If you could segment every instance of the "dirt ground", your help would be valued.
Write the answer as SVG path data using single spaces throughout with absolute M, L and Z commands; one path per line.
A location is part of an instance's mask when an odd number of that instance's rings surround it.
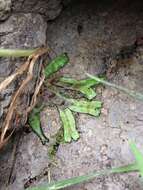
M 52 164 L 48 155 L 49 145 L 43 146 L 35 134 L 31 132 L 29 133 L 23 132 L 18 145 L 15 163 L 12 171 L 12 155 L 13 145 L 11 144 L 0 157 L 0 189 L 18 190 L 22 190 L 27 187 L 39 184 L 48 180 L 50 175 L 51 180 L 58 180 L 81 175 L 93 171 L 106 168 L 119 166 L 131 163 L 134 159 L 127 142 L 129 138 L 135 141 L 138 147 L 142 150 L 143 144 L 143 130 L 142 126 L 143 120 L 143 103 L 135 100 L 115 90 L 103 87 L 98 89 L 99 95 L 98 99 L 102 99 L 103 107 L 101 115 L 98 119 L 87 115 L 81 114 L 77 117 L 77 124 L 80 134 L 80 138 L 77 142 L 73 142 L 69 144 L 61 144 L 56 154 L 56 164 Z M 113 58 L 117 54 L 126 46 L 131 46 L 137 38 L 143 36 L 143 3 L 140 1 L 107 1 L 96 2 L 90 1 L 74 1 L 68 5 L 58 18 L 47 23 L 46 38 L 47 45 L 53 49 L 58 54 L 62 52 L 67 52 L 70 58 L 70 64 L 65 67 L 62 72 L 65 75 L 71 76 L 80 79 L 86 77 L 85 73 L 88 72 L 92 74 L 103 74 L 108 68 L 106 61 Z M 142 190 L 139 178 L 139 174 L 134 173 L 124 174 L 113 175 L 106 177 L 102 177 L 83 184 L 66 189 L 79 190 Z M 136 90 L 143 93 L 143 66 L 133 59 L 130 64 L 124 64 L 118 67 L 115 73 L 111 73 L 110 81 L 128 88 L 132 90 Z M 57 110 L 53 107 L 47 106 L 41 114 L 41 118 L 42 126 L 48 136 L 55 134 L 60 127 L 60 122 Z M 12 140 L 13 144 L 17 141 L 18 137 Z M 6 189 L 7 182 L 9 184 Z M 10 177 L 10 181 L 7 180 Z

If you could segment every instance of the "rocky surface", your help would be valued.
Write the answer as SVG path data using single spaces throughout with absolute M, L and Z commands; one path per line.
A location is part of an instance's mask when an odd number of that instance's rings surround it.
M 6 21 L 0 24 L 0 37 L 1 35 L 0 43 L 2 48 L 35 48 L 45 44 L 46 42 L 46 33 L 47 25 L 46 23 L 40 15 L 26 14 L 17 14 L 19 15 L 14 15 L 12 16 Z M 15 59 L 0 59 L 0 77 L 1 81 L 7 77 L 5 76 L 7 76 L 16 70 L 20 65 L 24 63 L 25 60 Z M 11 150 L 12 145 L 11 145 L 9 150 L 8 146 L 6 150 L 1 156 L 0 162 L 4 165 L 1 167 L 0 172 L 2 177 L 0 180 L 0 185 L 4 190 L 8 178 L 8 174 L 10 172 L 11 160 L 10 156 L 11 154 L 12 148 Z M 16 90 L 18 81 L 16 81 L 5 90 L 1 93 L 0 98 L 1 98 L 0 105 L 0 127 L 2 124 L 3 120 L 5 111 L 10 102 L 12 94 L 15 90 Z M 30 91 L 25 91 L 25 95 L 23 94 L 25 101 L 23 101 L 23 105 L 26 104 L 28 96 L 32 93 L 32 90 L 34 86 L 34 80 L 32 81 L 29 87 Z M 10 158 L 10 164 L 8 167 L 7 162 Z M 1 184 L 5 184 L 3 187 Z M 4 167 L 6 170 L 2 169 Z M 22 107 L 21 105 L 21 109 L 22 111 Z M 7 174 L 6 172 L 7 170 L 8 172 Z
M 11 17 L 0 25 L 0 33 L 1 37 L 0 42 L 1 48 L 35 48 L 45 44 L 46 42 L 46 33 L 47 25 L 46 23 L 40 15 L 36 15 L 32 14 L 28 13 L 30 14 L 20 14 L 11 16 Z M 20 65 L 24 63 L 24 60 L 14 59 L 5 59 L 1 58 L 0 63 L 0 79 L 1 81 L 7 76 L 16 70 Z M 11 97 L 12 94 L 15 90 L 17 86 L 18 81 L 10 85 L 8 89 L 4 90 L 1 94 L 0 111 L 0 117 L 2 117 L 3 116 L 4 108 L 6 108 L 9 104 Z M 34 83 L 29 84 L 31 85 L 30 89 L 32 90 L 32 86 L 34 86 Z
M 11 10 L 11 0 L 0 0 L 0 21 L 5 21 L 3 20 L 7 19 L 10 14 Z
M 27 187 L 36 185 L 48 181 L 50 174 L 51 180 L 57 180 L 80 175 L 85 174 L 91 171 L 105 168 L 114 167 L 130 163 L 134 160 L 127 141 L 130 138 L 135 141 L 138 147 L 142 150 L 143 140 L 142 136 L 143 132 L 142 125 L 143 106 L 141 102 L 136 101 L 117 91 L 106 88 L 98 88 L 99 98 L 104 102 L 101 116 L 98 119 L 87 115 L 79 115 L 77 119 L 77 124 L 80 135 L 80 139 L 76 142 L 69 144 L 61 144 L 56 155 L 56 162 L 50 167 L 51 162 L 48 155 L 49 145 L 43 146 L 38 138 L 32 133 L 22 133 L 17 151 L 16 159 L 12 174 L 8 186 L 10 190 L 22 190 Z M 95 74 L 103 73 L 106 69 L 105 60 L 117 54 L 124 46 L 133 44 L 138 36 L 143 34 L 143 25 L 142 16 L 143 18 L 142 2 L 128 1 L 119 1 L 106 4 L 86 1 L 78 1 L 66 8 L 60 17 L 52 22 L 48 23 L 47 32 L 47 37 L 45 34 L 46 30 L 46 25 L 41 16 L 33 14 L 19 14 L 18 12 L 8 20 L 0 28 L 2 35 L 2 47 L 33 47 L 41 45 L 41 43 L 45 43 L 46 37 L 48 45 L 58 54 L 62 52 L 67 52 L 70 57 L 70 64 L 64 68 L 63 73 L 78 78 L 85 78 L 84 72 L 88 72 Z M 90 182 L 67 189 L 86 190 L 142 190 L 139 180 L 139 176 L 136 172 L 131 174 L 121 174 L 95 179 Z M 143 92 L 143 87 L 142 83 L 143 79 L 143 66 L 133 61 L 129 64 L 121 65 L 117 70 L 115 74 L 111 76 L 111 81 L 137 91 Z M 56 134 L 60 127 L 60 123 L 58 113 L 54 107 L 46 107 L 41 114 L 41 122 L 47 135 L 51 138 L 52 134 Z M 10 153 L 13 148 L 11 143 L 7 148 L 0 158 L 0 188 L 4 190 L 8 181 L 8 177 L 12 167 L 12 155 Z M 29 6 L 37 7 L 33 4 L 33 1 L 29 1 Z M 9 62 L 4 61 L 9 67 Z M 39 39 L 37 34 L 41 34 Z M 4 42 L 8 39 L 7 43 Z
M 40 0 L 42 1 L 36 0 L 30 0 L 32 1 L 26 0 L 0 0 L 0 21 L 3 21 L 7 19 L 11 13 L 30 13 L 39 14 L 43 16 L 46 20 L 52 20 L 56 18 L 61 12 L 63 8 L 63 6 L 67 5 L 70 2 L 66 0 L 65 1 L 59 0 Z
M 62 5 L 61 0 L 31 0 L 32 1 L 26 0 L 12 0 L 12 8 L 13 12 L 17 12 L 30 13 L 40 14 L 45 17 L 46 20 L 52 20 L 56 18 L 60 13 L 62 9 L 63 6 Z

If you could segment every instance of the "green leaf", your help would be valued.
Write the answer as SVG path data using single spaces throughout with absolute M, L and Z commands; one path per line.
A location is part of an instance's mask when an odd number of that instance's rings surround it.
M 60 115 L 64 130 L 64 138 L 65 142 L 71 142 L 71 135 L 69 129 L 69 121 L 67 120 L 65 112 L 59 109 L 59 111 Z
M 143 155 L 136 146 L 135 143 L 131 142 L 130 143 L 130 147 L 135 157 L 137 166 L 138 166 L 138 170 L 139 170 L 141 176 L 143 177 Z
M 61 79 L 60 77 L 60 82 L 61 82 L 72 85 L 77 86 L 85 86 L 89 88 L 90 87 L 100 84 L 101 83 L 93 79 L 88 78 L 88 79 L 77 80 L 67 77 L 62 77 Z
M 67 107 L 64 111 L 59 109 L 60 115 L 62 122 L 64 130 L 64 138 L 65 142 L 71 142 L 72 138 L 74 140 L 77 140 L 79 137 L 79 135 L 76 129 L 76 126 L 74 117 L 71 111 L 70 111 Z
M 80 87 L 79 90 L 82 94 L 84 94 L 86 98 L 90 100 L 94 98 L 95 96 L 96 98 L 96 93 L 92 88 L 84 87 Z
M 61 79 L 60 77 L 60 83 L 62 83 L 63 85 L 63 83 L 69 86 L 71 86 L 72 90 L 75 90 L 81 92 L 83 94 L 84 94 L 85 97 L 90 100 L 94 98 L 96 95 L 96 93 L 91 87 L 99 84 L 100 83 L 92 79 L 90 79 L 77 80 L 70 78 L 66 77 L 62 77 Z
M 44 134 L 42 128 L 41 127 L 40 118 L 40 114 L 41 113 L 37 112 L 37 108 L 35 111 L 35 108 L 31 114 L 30 113 L 29 120 L 29 124 L 32 129 L 34 132 L 40 139 L 43 145 L 47 143 L 49 140 Z
M 79 138 L 79 134 L 76 129 L 76 125 L 74 117 L 70 109 L 66 108 L 65 111 L 65 113 L 69 121 L 70 129 L 71 136 L 73 140 L 77 140 Z
M 96 116 L 96 117 L 100 115 L 102 104 L 100 101 L 81 101 L 73 100 L 72 99 L 73 103 L 70 107 L 69 105 L 69 109 L 71 109 L 73 111 L 80 113 L 90 114 L 91 115 Z
M 46 66 L 45 70 L 45 74 L 46 78 L 49 78 L 52 74 L 56 72 L 64 66 L 69 62 L 69 58 L 67 54 L 65 53 L 62 54 L 58 56 L 54 59 Z

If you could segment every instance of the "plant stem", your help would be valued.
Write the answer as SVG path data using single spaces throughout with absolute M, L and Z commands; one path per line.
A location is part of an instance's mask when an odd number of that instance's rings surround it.
M 48 83 L 48 84 L 45 85 L 47 86 L 49 91 L 50 91 L 60 98 L 69 103 L 72 103 L 73 102 L 72 99 L 66 97 L 57 91 L 55 87 L 54 89 L 54 85 L 53 87 L 52 85 Z
M 93 172 L 89 174 L 77 177 L 75 177 L 68 179 L 55 182 L 54 182 L 37 187 L 29 188 L 26 190 L 54 190 L 63 189 L 63 188 L 71 186 L 88 181 L 96 177 L 104 176 L 107 175 L 115 173 L 123 173 L 127 172 L 138 171 L 137 164 L 135 163 L 125 166 L 111 169 L 104 170 L 97 172 Z
M 27 57 L 34 53 L 36 49 L 30 49 L 26 50 L 22 49 L 24 50 L 20 49 L 6 49 L 0 48 L 0 57 Z
M 100 77 L 94 76 L 93 76 L 87 73 L 87 76 L 105 85 L 116 89 L 121 91 L 138 100 L 143 101 L 143 94 L 136 92 L 132 90 L 130 90 L 121 86 L 119 86 L 115 84 L 111 83 L 99 78 Z

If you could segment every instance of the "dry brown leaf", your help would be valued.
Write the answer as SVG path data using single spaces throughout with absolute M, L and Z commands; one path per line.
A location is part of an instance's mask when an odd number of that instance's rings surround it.
M 45 79 L 45 76 L 43 72 L 43 75 L 40 79 L 40 81 L 36 87 L 35 89 L 34 96 L 33 94 L 32 99 L 30 105 L 27 110 L 27 112 L 26 110 L 27 114 L 34 108 L 36 104 L 37 96 Z
M 23 74 L 23 72 L 27 70 L 32 56 L 29 56 L 28 60 L 24 63 L 26 64 L 24 64 L 13 74 L 7 77 L 5 80 L 0 83 L 0 92 L 2 92 L 2 90 L 6 89 L 6 88 L 12 81 L 16 79 L 16 77 L 22 74 Z

